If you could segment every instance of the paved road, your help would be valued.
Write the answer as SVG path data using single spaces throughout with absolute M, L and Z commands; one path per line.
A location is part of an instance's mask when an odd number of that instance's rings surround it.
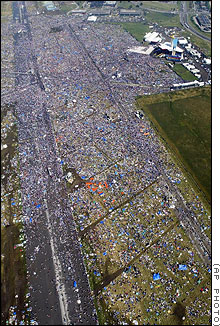
M 181 3 L 181 7 L 179 15 L 180 15 L 180 21 L 182 25 L 192 33 L 197 36 L 204 40 L 211 42 L 211 39 L 207 36 L 201 34 L 190 25 L 188 23 L 188 16 L 187 5 L 186 1 L 182 1 Z
M 39 74 L 36 59 L 33 52 L 24 46 L 25 42 L 32 42 L 31 32 L 25 2 L 17 2 L 12 3 L 15 26 L 19 20 L 26 33 L 14 34 L 14 43 L 16 71 L 21 71 L 16 78 L 16 85 L 21 88 L 25 84 L 30 84 L 33 76 L 27 73 L 33 66 L 35 84 L 29 87 L 28 96 L 19 97 L 16 109 L 18 117 L 18 136 L 20 152 L 21 170 L 21 184 L 23 203 L 23 214 L 28 218 L 24 229 L 27 236 L 26 255 L 27 259 L 28 279 L 30 290 L 30 299 L 33 316 L 40 325 L 97 325 L 97 319 L 86 272 L 66 190 L 65 184 L 60 182 L 63 176 L 61 166 L 57 160 L 58 156 L 49 115 L 43 102 L 46 98 L 44 87 Z M 27 199 L 30 193 L 32 197 L 37 195 L 37 200 L 41 206 L 38 210 Z M 29 155 L 23 160 L 22 149 L 27 147 Z M 49 166 L 52 178 L 48 173 Z M 28 174 L 28 178 L 24 177 L 24 173 Z M 28 222 L 31 215 L 33 221 Z
M 187 6 L 186 1 L 182 1 L 181 8 L 179 12 L 180 19 L 180 23 L 182 24 L 184 28 L 188 30 L 195 35 L 203 39 L 204 40 L 211 42 L 211 38 L 200 33 L 196 30 L 189 24 L 188 23 L 188 13 L 192 13 L 195 12 L 191 10 L 187 10 Z M 175 14 L 173 13 L 178 14 L 178 11 L 174 12 L 175 11 L 168 11 L 146 8 L 147 10 L 155 12 L 164 13 Z M 204 12 L 200 12 L 201 14 Z

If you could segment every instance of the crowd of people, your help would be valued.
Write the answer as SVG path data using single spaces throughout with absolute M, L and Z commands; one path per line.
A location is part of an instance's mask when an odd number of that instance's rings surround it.
M 180 82 L 180 78 L 160 60 L 146 55 L 130 53 L 128 49 L 140 43 L 118 26 L 101 24 L 95 25 L 85 22 L 79 17 L 50 16 L 36 15 L 32 12 L 28 24 L 16 23 L 14 34 L 15 65 L 17 73 L 15 92 L 4 94 L 4 101 L 16 104 L 18 123 L 19 154 L 23 212 L 27 241 L 27 261 L 33 306 L 33 313 L 41 323 L 62 316 L 62 322 L 77 324 L 96 323 L 97 319 L 88 282 L 88 275 L 82 259 L 81 247 L 76 230 L 76 226 L 81 231 L 101 218 L 97 227 L 88 231 L 90 242 L 96 255 L 92 265 L 104 265 L 110 250 L 116 248 L 115 257 L 117 267 L 126 264 L 140 252 L 143 246 L 153 237 L 161 235 L 174 219 L 166 193 L 167 181 L 159 182 L 165 175 L 172 179 L 166 170 L 168 159 L 164 162 L 162 156 L 164 150 L 149 121 L 139 119 L 134 115 L 135 103 L 135 96 L 150 93 L 166 92 L 172 84 Z M 65 182 L 64 165 L 74 168 L 79 178 L 84 181 L 83 186 L 71 188 L 68 199 Z M 158 186 L 156 193 L 147 196 L 142 192 L 154 183 Z M 55 297 L 54 286 L 63 300 L 65 314 L 60 313 L 58 297 Z M 108 300 L 115 302 L 110 292 Z M 58 32 L 54 32 L 54 27 L 61 27 Z M 47 273 L 48 283 L 42 278 Z M 129 311 L 133 319 L 132 304 Z M 148 216 L 148 210 L 153 212 L 153 216 Z M 42 301 L 42 295 L 47 298 Z M 55 253 L 51 249 L 54 245 Z M 96 259 L 99 254 L 102 258 Z M 124 277 L 122 283 L 127 281 Z

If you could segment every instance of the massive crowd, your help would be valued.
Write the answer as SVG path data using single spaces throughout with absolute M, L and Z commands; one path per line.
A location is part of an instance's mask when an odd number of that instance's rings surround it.
M 45 311 L 50 307 L 51 313 L 45 313 L 49 321 L 55 308 L 59 312 L 58 299 L 54 299 L 54 306 L 50 306 L 50 299 L 46 301 L 46 306 L 40 303 L 41 297 L 51 286 L 56 284 L 63 298 L 67 297 L 69 313 L 66 312 L 65 317 L 72 316 L 70 322 L 78 324 L 96 323 L 96 319 L 85 269 L 75 227 L 77 223 L 81 232 L 98 218 L 102 218 L 99 225 L 101 238 L 95 243 L 96 235 L 91 232 L 91 243 L 105 256 L 106 243 L 112 242 L 116 236 L 122 248 L 125 242 L 125 249 L 117 254 L 121 265 L 129 262 L 141 249 L 142 239 L 145 244 L 149 237 L 143 232 L 159 234 L 172 220 L 167 199 L 162 210 L 162 217 L 149 225 L 136 219 L 136 210 L 128 206 L 129 215 L 124 214 L 124 202 L 134 198 L 139 214 L 146 214 L 146 198 L 142 195 L 135 197 L 152 183 L 163 177 L 161 170 L 170 177 L 162 157 L 163 149 L 148 120 L 138 120 L 134 114 L 134 97 L 139 94 L 166 92 L 172 84 L 180 82 L 180 78 L 158 59 L 140 54 L 128 53 L 128 49 L 139 44 L 136 40 L 118 26 L 101 24 L 95 25 L 81 21 L 81 17 L 45 16 L 32 15 L 29 19 L 31 30 L 31 37 L 28 25 L 16 24 L 16 30 L 22 29 L 15 37 L 15 66 L 18 73 L 15 91 L 4 96 L 4 101 L 12 103 L 16 101 L 16 109 L 18 120 L 20 169 L 24 222 L 26 226 L 28 267 L 33 299 L 33 311 L 38 319 L 43 321 Z M 70 191 L 70 202 L 68 198 L 62 169 L 64 165 L 74 168 L 80 179 L 85 181 L 82 187 L 75 188 Z M 57 265 L 60 275 L 54 273 L 51 257 L 50 247 L 53 240 L 55 244 Z M 114 213 L 108 221 L 104 217 L 122 205 L 122 212 Z M 166 180 L 160 184 L 159 192 L 166 194 Z M 52 281 L 49 285 L 41 280 L 46 272 Z M 61 26 L 62 30 L 56 33 L 51 28 Z M 37 271 L 37 261 L 41 261 L 38 277 Z M 126 228 L 117 219 L 127 221 Z M 71 208 L 77 217 L 74 223 Z M 127 237 L 131 240 L 127 251 Z M 49 252 L 48 261 L 43 261 Z M 152 203 L 159 198 L 150 199 Z

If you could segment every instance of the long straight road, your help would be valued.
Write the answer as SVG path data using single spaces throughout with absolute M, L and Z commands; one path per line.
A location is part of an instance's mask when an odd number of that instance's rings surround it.
M 18 100 L 16 109 L 18 117 L 18 132 L 22 195 L 23 203 L 23 213 L 26 219 L 25 231 L 27 240 L 26 253 L 27 260 L 28 280 L 33 318 L 41 325 L 97 325 L 97 319 L 81 251 L 64 182 L 60 182 L 63 176 L 62 169 L 58 161 L 58 156 L 49 115 L 45 106 L 46 96 L 44 86 L 41 80 L 35 56 L 32 50 L 32 43 L 31 30 L 24 1 L 13 2 L 14 26 L 22 25 L 24 33 L 14 33 L 14 45 L 16 70 L 23 73 L 17 75 L 16 84 L 19 88 L 27 84 L 31 84 L 31 75 L 27 73 L 33 66 L 36 83 L 28 88 L 28 93 L 24 92 Z M 24 153 L 29 154 L 24 157 Z

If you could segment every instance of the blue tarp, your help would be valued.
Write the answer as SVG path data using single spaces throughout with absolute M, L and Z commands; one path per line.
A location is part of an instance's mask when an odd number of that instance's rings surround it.
M 77 287 L 77 284 L 75 280 L 73 285 L 75 286 L 73 287 Z
M 153 276 L 153 280 L 159 280 L 160 278 L 160 277 L 159 273 L 154 273 Z
M 187 266 L 185 265 L 179 265 L 179 270 L 187 270 Z

